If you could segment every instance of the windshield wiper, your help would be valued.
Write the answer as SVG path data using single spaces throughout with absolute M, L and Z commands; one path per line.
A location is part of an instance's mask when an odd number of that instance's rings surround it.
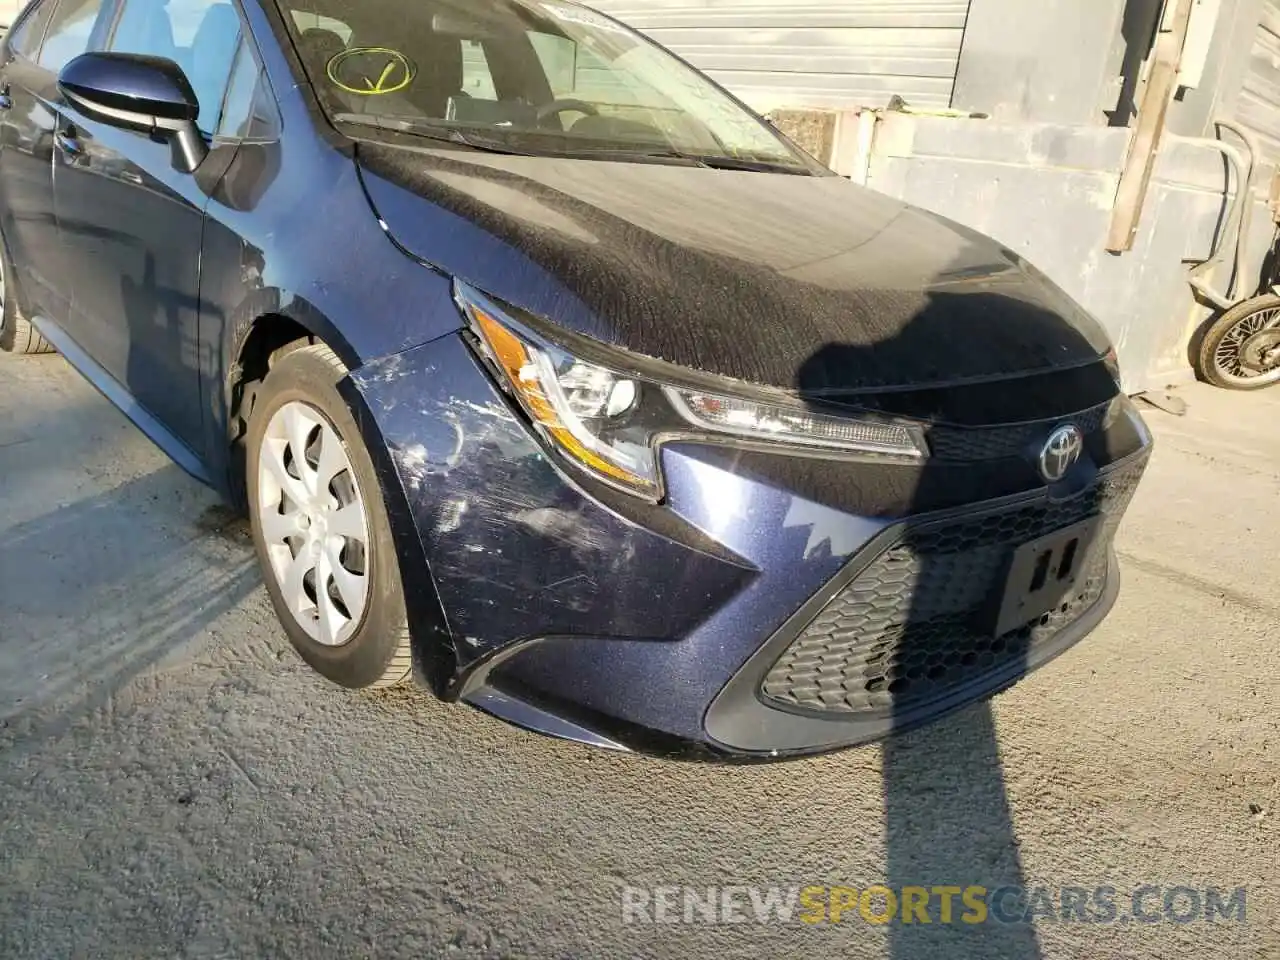
M 715 155 L 691 154 L 690 157 L 713 169 L 786 174 L 790 175 L 811 176 L 813 171 L 799 164 L 770 160 L 737 157 L 726 155 Z
M 331 116 L 334 121 L 369 126 L 388 131 L 407 133 L 442 142 L 451 143 L 489 152 L 521 156 L 528 154 L 499 141 L 488 138 L 478 137 L 453 127 L 415 118 L 394 117 L 372 114 L 336 113 Z
M 477 135 L 450 125 L 420 118 L 373 114 L 336 113 L 331 116 L 334 121 L 358 124 L 394 132 L 405 133 L 494 153 L 519 156 L 545 156 L 561 158 L 668 163 L 717 169 L 809 176 L 813 173 L 805 166 L 778 161 L 710 154 L 686 152 L 667 147 L 615 143 L 594 147 L 588 142 L 573 145 L 573 149 L 518 149 L 506 141 Z M 555 134 L 514 129 L 507 131 L 514 136 L 555 137 Z M 560 134 L 561 144 L 566 142 L 565 134 Z
M 336 113 L 331 116 L 334 121 L 352 123 L 394 132 L 406 133 L 442 142 L 457 144 L 489 152 L 519 156 L 545 156 L 562 158 L 606 160 L 632 160 L 639 159 L 656 162 L 677 162 L 684 165 L 704 166 L 699 158 L 671 151 L 638 151 L 625 146 L 613 145 L 597 148 L 586 145 L 574 150 L 519 150 L 504 141 L 478 136 L 449 125 L 419 118 L 372 114 Z M 534 132 L 513 129 L 509 132 L 517 136 L 555 137 L 553 133 Z
M 675 163 L 690 166 L 708 166 L 698 157 L 668 150 L 636 150 L 629 147 L 614 145 L 597 148 L 586 145 L 574 150 L 519 150 L 502 141 L 477 136 L 454 127 L 416 118 L 354 113 L 336 113 L 331 116 L 334 121 L 352 123 L 394 132 L 407 133 L 442 142 L 457 144 L 488 152 L 518 156 L 537 156 L 578 159 Z M 556 135 L 513 130 L 512 134 L 545 137 Z
M 723 154 L 710 154 L 686 152 L 671 148 L 659 148 L 650 150 L 640 149 L 613 152 L 619 155 L 631 155 L 643 159 L 680 161 L 713 169 L 773 173 L 808 176 L 813 174 L 806 166 L 779 161 L 739 157 Z

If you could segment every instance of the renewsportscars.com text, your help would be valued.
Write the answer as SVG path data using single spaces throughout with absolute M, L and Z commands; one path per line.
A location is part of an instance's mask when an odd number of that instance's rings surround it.
M 628 924 L 873 924 L 1018 924 L 1048 922 L 1111 924 L 1247 922 L 1247 888 L 1144 885 L 1122 889 L 1115 886 L 1004 886 L 991 888 L 979 885 L 891 886 L 876 884 L 864 887 L 811 885 L 799 886 L 625 887 L 622 892 L 622 920 Z

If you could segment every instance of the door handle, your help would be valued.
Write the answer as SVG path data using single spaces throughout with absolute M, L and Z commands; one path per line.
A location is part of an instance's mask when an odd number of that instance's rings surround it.
M 64 132 L 56 132 L 54 138 L 56 146 L 66 155 L 71 158 L 75 158 L 79 156 L 83 153 L 83 148 L 80 142 L 73 134 Z
M 13 106 L 13 101 L 10 92 L 10 88 L 8 84 L 4 84 L 0 89 L 0 110 L 10 110 Z

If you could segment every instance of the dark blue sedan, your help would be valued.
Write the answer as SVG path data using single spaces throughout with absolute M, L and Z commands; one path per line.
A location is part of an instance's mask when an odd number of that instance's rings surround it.
M 299 655 L 327 678 L 350 687 L 383 687 L 418 677 L 438 692 L 530 728 L 599 745 L 733 757 L 803 754 L 877 739 L 996 692 L 1081 639 L 1108 613 L 1119 587 L 1112 538 L 1149 455 L 1150 435 L 1120 388 L 1114 353 L 1099 326 L 1035 268 L 981 234 L 838 179 L 699 72 L 612 19 L 566 0 L 34 0 L 11 30 L 0 56 L 0 216 L 4 349 L 30 353 L 56 349 L 184 469 L 246 507 L 271 600 Z

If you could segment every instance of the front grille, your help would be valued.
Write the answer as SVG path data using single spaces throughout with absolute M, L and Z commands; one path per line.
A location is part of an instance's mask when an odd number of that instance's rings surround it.
M 991 427 L 962 427 L 947 425 L 937 425 L 930 429 L 928 436 L 931 452 L 935 459 L 953 461 L 978 461 L 1019 456 L 1038 441 L 1042 443 L 1049 431 L 1059 424 L 1074 423 L 1086 437 L 1102 429 L 1112 405 L 1108 402 L 1073 415 L 1050 420 Z
M 1039 502 L 975 516 L 912 525 L 830 601 L 779 658 L 762 683 L 764 698 L 785 707 L 836 714 L 888 715 L 907 706 L 925 703 L 1026 656 L 1092 607 L 1102 595 L 1107 579 L 1108 547 L 1145 467 L 1145 459 L 1108 474 L 1081 495 L 1067 502 Z M 1010 633 L 995 637 L 981 626 L 993 597 L 1002 589 L 1011 557 L 1019 546 L 1101 513 L 1105 521 L 1088 557 L 1077 593 L 1068 603 Z

